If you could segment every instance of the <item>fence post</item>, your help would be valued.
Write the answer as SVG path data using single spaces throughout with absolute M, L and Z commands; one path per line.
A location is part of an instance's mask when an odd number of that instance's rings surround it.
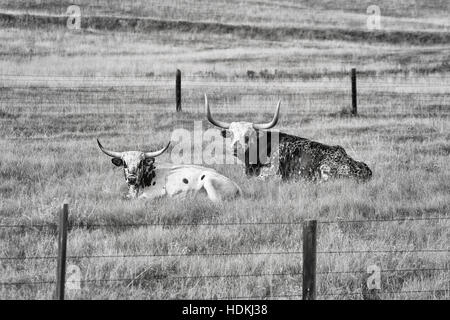
M 60 212 L 58 232 L 58 247 L 57 270 L 56 288 L 55 299 L 58 300 L 64 300 L 65 292 L 65 284 L 66 262 L 67 233 L 68 221 L 68 204 L 65 203 L 61 212 Z
M 316 296 L 316 238 L 317 220 L 306 220 L 303 224 L 303 275 L 302 296 L 303 300 L 315 300 Z
M 351 71 L 351 77 L 352 95 L 352 107 L 351 114 L 354 116 L 358 115 L 357 114 L 357 87 L 356 72 L 356 68 L 352 68 Z
M 181 102 L 181 71 L 178 69 L 177 68 L 176 75 L 176 110 L 177 112 L 181 112 L 182 111 Z

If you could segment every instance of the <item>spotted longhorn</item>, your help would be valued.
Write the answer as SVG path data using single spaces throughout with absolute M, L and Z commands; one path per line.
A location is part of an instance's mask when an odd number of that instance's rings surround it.
M 227 198 L 232 198 L 242 194 L 240 187 L 230 179 L 220 174 L 213 169 L 195 165 L 176 165 L 168 163 L 161 163 L 155 164 L 155 159 L 166 151 L 170 144 L 159 150 L 152 152 L 130 151 L 119 152 L 110 150 L 104 148 L 98 139 L 96 140 L 101 151 L 112 158 L 112 163 L 119 167 L 123 167 L 124 176 L 128 186 L 128 193 L 127 198 L 145 198 L 150 199 L 167 196 L 172 197 L 177 196 L 183 198 L 189 195 L 193 195 L 204 192 L 212 202 L 218 202 Z
M 341 146 L 330 146 L 304 138 L 280 132 L 275 130 L 270 130 L 278 123 L 281 101 L 279 101 L 273 118 L 269 123 L 257 124 L 242 121 L 229 123 L 217 120 L 212 117 L 207 97 L 205 94 L 205 105 L 206 117 L 210 123 L 222 129 L 222 135 L 226 137 L 231 134 L 231 142 L 230 146 L 234 156 L 238 158 L 244 165 L 245 175 L 265 178 L 271 176 L 277 176 L 284 180 L 296 180 L 301 179 L 313 181 L 326 181 L 333 178 L 352 178 L 363 181 L 370 179 L 372 175 L 370 168 L 363 162 L 357 161 L 350 157 Z

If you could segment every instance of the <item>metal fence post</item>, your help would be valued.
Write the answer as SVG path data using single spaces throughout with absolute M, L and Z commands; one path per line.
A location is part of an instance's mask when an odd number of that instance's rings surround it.
M 176 75 L 176 110 L 177 112 L 181 112 L 182 111 L 181 102 L 181 71 L 178 69 L 177 68 Z
M 303 300 L 315 300 L 316 296 L 316 240 L 317 220 L 306 220 L 303 224 L 303 275 L 302 296 Z
M 351 114 L 354 116 L 358 115 L 357 114 L 357 87 L 356 72 L 356 68 L 352 68 L 351 71 L 351 77 L 352 95 L 352 107 Z
M 67 234 L 68 220 L 68 204 L 64 204 L 59 218 L 58 237 L 58 247 L 57 270 L 56 288 L 55 299 L 58 300 L 64 300 L 65 294 L 65 284 L 66 262 Z

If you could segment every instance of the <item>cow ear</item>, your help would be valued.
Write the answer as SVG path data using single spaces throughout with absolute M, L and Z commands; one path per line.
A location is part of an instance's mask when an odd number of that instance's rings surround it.
M 147 158 L 144 160 L 144 164 L 147 166 L 151 166 L 155 161 L 155 158 L 150 157 L 152 158 Z
M 123 160 L 120 158 L 112 158 L 111 160 L 114 165 L 119 167 L 123 165 Z
M 227 131 L 225 130 L 221 130 L 221 134 L 223 138 L 226 138 L 227 136 Z

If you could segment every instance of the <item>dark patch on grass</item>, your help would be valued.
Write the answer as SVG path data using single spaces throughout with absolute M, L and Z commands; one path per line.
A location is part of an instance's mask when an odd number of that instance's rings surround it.
M 401 63 L 396 60 L 402 59 L 396 54 L 387 54 L 372 59 L 365 56 L 360 59 L 366 64 L 368 59 L 370 59 L 378 63 L 382 61 L 388 62 L 394 60 L 396 61 L 403 67 L 399 68 L 391 68 L 380 70 L 362 70 L 358 71 L 358 78 L 367 78 L 384 76 L 388 75 L 401 76 L 405 77 L 410 76 L 412 77 L 416 74 L 426 75 L 436 73 L 441 73 L 450 72 L 450 63 L 445 61 L 437 65 L 429 65 L 417 67 L 415 66 L 411 67 L 406 63 L 407 59 L 403 59 Z M 241 74 L 234 75 L 238 78 L 274 80 L 293 80 L 297 79 L 310 80 L 320 79 L 325 77 L 330 78 L 347 79 L 349 75 L 349 71 L 337 71 L 325 70 L 321 72 L 299 71 L 289 72 L 291 71 L 277 70 L 275 69 L 273 73 L 270 72 L 265 69 L 258 72 L 250 70 L 245 75 Z M 339 57 L 343 60 L 344 60 L 344 57 Z
M 430 213 L 428 210 L 425 210 L 421 208 L 417 208 L 405 207 L 402 206 L 395 209 L 393 213 L 393 217 L 396 218 L 420 218 Z
M 138 270 L 133 277 L 134 281 L 130 281 L 130 284 L 134 286 L 135 285 L 147 289 L 156 286 L 155 279 L 169 281 L 171 279 L 176 281 L 177 278 L 173 279 L 169 276 L 175 275 L 173 276 L 180 275 L 179 264 L 175 262 L 170 262 L 164 264 L 160 263 L 156 263 L 152 264 L 150 268 L 142 269 Z
M 446 156 L 450 155 L 450 144 L 445 144 L 447 145 L 440 145 L 438 148 L 438 152 L 443 155 L 447 155 Z
M 323 217 L 328 218 L 331 212 L 331 209 L 329 205 L 324 205 L 320 207 L 318 215 L 319 217 Z
M 337 112 L 332 112 L 327 114 L 328 117 L 335 118 L 344 118 L 359 117 L 359 115 L 357 114 L 352 114 L 351 108 L 349 107 L 343 107 Z
M 412 142 L 423 142 L 429 139 L 429 137 L 422 135 L 418 135 L 411 134 L 409 135 L 402 135 L 394 136 L 393 135 L 392 140 L 397 143 Z
M 20 116 L 16 114 L 13 114 L 6 112 L 2 110 L 0 110 L 0 119 L 16 119 Z
M 444 143 L 428 143 L 430 144 L 422 145 L 418 145 L 414 150 L 415 153 L 423 155 L 429 155 L 446 156 L 450 155 L 450 144 Z
M 13 185 L 0 185 L 0 194 L 4 200 L 6 198 L 11 198 L 11 197 L 16 191 Z
M 376 212 L 375 208 L 371 205 L 366 203 L 361 203 L 359 202 L 354 205 L 354 213 L 366 219 L 374 219 L 375 215 L 376 217 Z
M 430 67 L 425 67 L 427 66 L 421 67 L 417 67 L 412 69 L 414 72 L 422 74 L 439 73 L 450 72 L 450 63 L 446 61 L 445 61 L 440 64 L 436 66 Z
M 429 105 L 421 106 L 420 109 L 421 111 L 431 113 L 440 113 L 440 112 L 444 113 L 448 113 L 450 109 L 450 104 L 431 104 Z

